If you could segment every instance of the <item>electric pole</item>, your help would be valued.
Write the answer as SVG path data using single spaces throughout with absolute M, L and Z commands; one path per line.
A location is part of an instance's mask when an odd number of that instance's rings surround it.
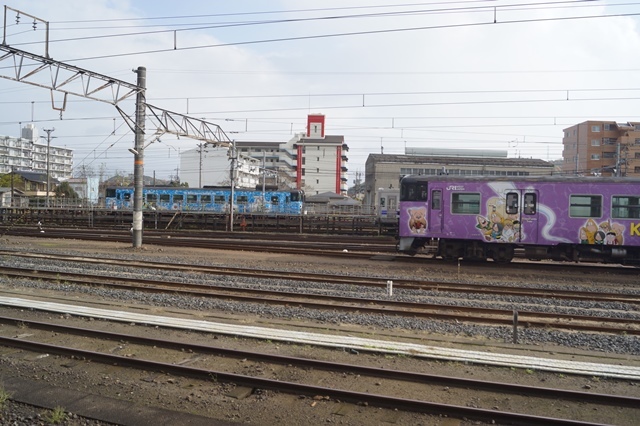
M 133 71 L 137 73 L 137 83 L 138 91 L 136 97 L 135 147 L 132 151 L 134 155 L 134 197 L 133 216 L 132 231 L 133 247 L 138 248 L 142 246 L 143 215 L 142 211 L 143 201 L 144 177 L 144 139 L 146 98 L 145 94 L 146 88 L 146 67 L 139 67 Z
M 46 206 L 48 209 L 50 202 L 49 204 L 50 190 L 50 148 L 51 134 L 56 128 L 52 128 L 50 129 L 43 129 L 47 134 L 47 141 L 46 164 L 46 172 L 47 176 L 46 191 Z
M 234 139 L 231 146 L 231 156 L 230 179 L 231 184 L 230 193 L 230 199 L 229 203 L 230 207 L 230 232 L 233 232 L 234 224 L 234 201 L 235 193 L 236 173 L 236 169 L 237 155 L 235 141 Z

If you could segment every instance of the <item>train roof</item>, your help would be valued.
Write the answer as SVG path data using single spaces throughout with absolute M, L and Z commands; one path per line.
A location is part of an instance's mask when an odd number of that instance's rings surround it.
M 604 177 L 588 176 L 584 177 L 576 176 L 561 176 L 557 175 L 539 176 L 470 176 L 448 175 L 408 175 L 402 178 L 402 183 L 425 182 L 444 182 L 448 181 L 483 182 L 520 182 L 543 183 L 547 182 L 566 183 L 577 183 L 582 182 L 594 184 L 595 183 L 617 183 L 636 184 L 640 185 L 640 178 L 616 177 Z

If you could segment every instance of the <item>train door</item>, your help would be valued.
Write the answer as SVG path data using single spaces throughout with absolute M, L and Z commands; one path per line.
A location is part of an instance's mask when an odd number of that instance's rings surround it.
M 503 220 L 501 235 L 502 242 L 513 243 L 536 243 L 538 234 L 538 192 L 534 190 L 508 190 L 505 194 L 505 210 L 506 216 Z
M 442 232 L 442 190 L 438 188 L 432 188 L 428 202 L 430 203 L 429 214 L 429 231 L 432 233 L 436 233 L 438 234 Z
M 387 210 L 387 219 L 395 221 L 396 219 L 397 221 L 398 211 L 398 195 L 400 195 L 395 193 L 393 194 L 388 194 L 387 197 L 387 204 L 386 202 Z

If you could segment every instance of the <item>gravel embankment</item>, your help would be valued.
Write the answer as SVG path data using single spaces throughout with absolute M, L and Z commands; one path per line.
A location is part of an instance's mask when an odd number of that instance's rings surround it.
M 149 294 L 138 292 L 81 286 L 65 283 L 48 283 L 30 280 L 10 280 L 2 278 L 2 285 L 52 289 L 64 292 L 83 293 L 95 297 L 189 310 L 211 310 L 249 314 L 267 318 L 290 318 L 330 324 L 351 324 L 386 329 L 400 328 L 438 334 L 487 338 L 503 342 L 512 341 L 512 327 L 475 325 L 461 322 L 438 321 L 396 316 L 359 314 L 281 306 L 207 299 L 167 294 Z M 168 271 L 144 270 L 132 268 L 110 266 L 106 269 L 90 264 L 48 261 L 47 268 L 56 271 L 132 276 L 188 283 L 207 283 L 231 287 L 273 289 L 297 293 L 331 295 L 343 297 L 364 297 L 384 300 L 389 297 L 380 289 L 288 280 L 243 278 Z M 392 300 L 443 304 L 452 306 L 469 306 L 522 311 L 531 310 L 575 315 L 610 316 L 640 320 L 640 314 L 634 305 L 616 302 L 600 302 L 492 295 L 451 293 L 395 289 Z M 592 334 L 528 328 L 519 330 L 519 341 L 523 344 L 552 344 L 568 347 L 610 353 L 640 355 L 640 340 L 637 336 Z M 0 259 L 0 266 L 15 267 L 33 267 L 41 261 L 11 257 Z M 536 283 L 517 283 L 532 288 L 559 288 L 561 286 L 540 282 Z M 382 264 L 379 271 L 372 267 L 369 271 L 371 276 L 385 273 L 386 265 Z M 185 261 L 167 256 L 159 260 L 167 263 Z M 294 269 L 296 265 L 278 265 L 278 270 Z M 562 285 L 562 289 L 580 289 L 579 285 Z M 67 250 L 65 254 L 82 255 Z M 122 258 L 130 258 L 130 254 L 123 254 Z M 158 256 L 147 260 L 159 261 Z M 634 290 L 635 294 L 640 294 L 640 290 Z

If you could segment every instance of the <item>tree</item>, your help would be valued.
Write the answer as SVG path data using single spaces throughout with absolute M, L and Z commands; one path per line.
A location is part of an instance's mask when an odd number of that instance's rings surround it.
M 0 175 L 0 187 L 12 188 L 12 176 L 11 172 L 6 174 Z M 13 175 L 13 188 L 18 189 L 25 190 L 25 183 L 23 178 L 17 175 Z
M 79 196 L 74 189 L 70 186 L 68 182 L 62 182 L 61 184 L 57 186 L 54 192 L 56 197 L 64 197 L 68 199 L 75 199 L 79 198 Z

